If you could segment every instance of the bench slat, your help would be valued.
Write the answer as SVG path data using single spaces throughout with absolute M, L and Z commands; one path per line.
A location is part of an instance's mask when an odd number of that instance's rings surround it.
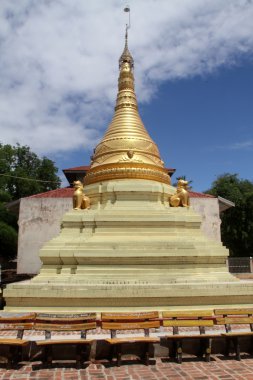
M 78 331 L 85 330 L 96 329 L 96 322 L 87 322 L 89 323 L 84 323 L 66 324 L 42 323 L 35 323 L 34 328 L 35 330 L 60 331 Z
M 190 327 L 209 326 L 213 326 L 214 324 L 213 320 L 206 320 L 198 319 L 200 320 L 184 319 L 180 320 L 176 319 L 173 319 L 169 320 L 163 320 L 163 326 L 166 327 L 171 327 L 175 326 L 180 327 Z
M 244 336 L 253 336 L 253 332 L 243 332 L 237 331 L 239 332 L 234 332 L 222 333 L 220 334 L 224 337 L 229 337 Z
M 179 318 L 185 318 L 196 317 L 194 318 L 203 317 L 213 317 L 213 311 L 211 310 L 195 310 L 189 311 L 185 310 L 187 311 L 166 311 L 162 312 L 163 319 L 164 318 L 174 318 L 172 317 Z
M 234 324 L 252 324 L 253 322 L 253 317 L 217 317 L 216 319 L 215 317 L 215 322 L 217 325 Z
M 102 313 L 101 316 L 101 320 L 104 321 L 115 320 L 113 321 L 128 320 L 138 320 L 155 319 L 159 318 L 159 313 L 157 312 L 144 312 L 136 313 L 138 312 L 134 313 Z
M 39 322 L 39 321 L 44 322 L 52 323 L 63 322 L 70 323 L 68 322 L 75 323 L 80 323 L 80 321 L 96 320 L 96 313 L 91 313 L 73 314 L 67 315 L 69 314 L 56 314 L 38 313 L 36 317 L 36 321 Z
M 247 308 L 243 309 L 243 308 L 241 309 L 215 309 L 214 312 L 215 315 L 248 315 L 253 314 L 253 308 Z
M 95 340 L 91 339 L 67 339 L 63 338 L 65 339 L 51 340 L 52 339 L 43 340 L 39 340 L 35 341 L 36 345 L 40 346 L 53 345 L 70 344 L 82 344 L 80 345 L 86 344 L 90 344 Z
M 9 338 L 11 339 L 0 338 L 0 345 L 6 345 L 13 346 L 11 345 L 19 346 L 23 346 L 28 345 L 29 341 L 27 340 L 17 339 L 13 339 Z
M 222 337 L 222 335 L 221 333 L 217 333 L 209 334 L 210 333 L 204 334 L 199 334 L 196 333 L 187 335 L 181 334 L 177 334 L 171 335 L 173 334 L 167 335 L 166 335 L 162 338 L 178 340 L 183 339 L 181 340 L 190 339 L 210 339 L 215 338 Z
M 21 322 L 17 322 L 13 323 L 9 322 L 3 323 L 0 322 L 0 331 L 13 330 L 29 330 L 33 329 L 34 324 L 32 323 L 22 323 L 22 320 Z
M 128 337 L 124 338 L 116 338 L 106 339 L 104 340 L 110 344 L 114 344 L 131 343 L 139 342 L 150 343 L 156 343 L 160 342 L 160 340 L 159 338 L 151 337 Z
M 28 313 L 30 314 L 20 313 L 21 314 L 16 313 L 0 312 L 0 323 L 7 322 L 11 322 L 15 323 L 16 322 L 29 321 L 33 321 L 35 318 L 35 313 Z
M 102 329 L 111 330 L 125 330 L 140 329 L 159 328 L 160 326 L 160 322 L 158 321 L 135 322 L 128 321 L 130 322 L 102 322 Z

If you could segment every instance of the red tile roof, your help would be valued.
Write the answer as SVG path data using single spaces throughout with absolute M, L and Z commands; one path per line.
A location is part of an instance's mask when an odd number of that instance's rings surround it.
M 70 187 L 66 187 L 66 188 L 57 189 L 49 191 L 42 193 L 37 194 L 27 197 L 30 198 L 71 198 L 73 194 L 74 189 Z
M 189 194 L 190 198 L 216 198 L 215 196 L 208 194 L 201 193 L 192 191 L 189 191 Z
M 27 198 L 71 198 L 73 194 L 74 189 L 70 187 L 65 187 L 67 188 L 63 188 L 49 191 L 42 193 L 36 194 L 29 197 Z M 191 198 L 215 198 L 215 196 L 208 194 L 201 193 L 197 192 L 189 191 L 189 194 Z
M 90 166 L 79 166 L 77 167 L 70 168 L 64 169 L 63 168 L 63 172 L 68 171 L 86 171 L 90 169 Z

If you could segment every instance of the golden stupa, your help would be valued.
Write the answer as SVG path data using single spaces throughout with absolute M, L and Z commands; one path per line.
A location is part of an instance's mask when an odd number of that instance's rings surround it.
M 189 205 L 184 180 L 179 183 L 177 189 L 170 185 L 170 179 L 165 169 L 157 147 L 147 132 L 139 116 L 136 98 L 134 90 L 133 59 L 128 49 L 126 36 L 125 48 L 119 62 L 120 69 L 117 100 L 113 119 L 100 143 L 95 148 L 90 170 L 84 181 L 85 199 L 79 199 L 82 194 L 82 184 L 77 180 L 74 201 L 74 208 L 65 214 L 61 223 L 61 233 L 42 247 L 40 254 L 42 265 L 40 273 L 31 280 L 8 285 L 4 292 L 7 310 L 46 310 L 81 311 L 171 309 L 186 308 L 191 309 L 204 307 L 229 306 L 252 305 L 253 286 L 250 282 L 238 280 L 228 272 L 226 261 L 229 251 L 219 242 L 210 240 L 200 230 L 201 218 Z M 80 207 L 83 200 L 84 208 Z
M 114 116 L 103 138 L 94 150 L 90 170 L 85 178 L 85 184 L 89 184 L 106 180 L 123 179 L 129 178 L 148 179 L 170 184 L 170 178 L 164 166 L 164 162 L 161 160 L 158 148 L 147 132 L 140 117 L 134 88 L 134 74 L 133 76 L 134 61 L 128 48 L 127 33 L 126 29 L 125 42 L 125 48 L 119 60 L 119 67 L 120 71 L 118 83 L 118 93 L 116 103 Z

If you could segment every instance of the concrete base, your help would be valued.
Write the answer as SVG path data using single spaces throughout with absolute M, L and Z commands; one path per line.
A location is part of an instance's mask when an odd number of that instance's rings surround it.
M 173 187 L 153 181 L 137 180 L 117 180 L 86 186 L 86 194 L 91 198 L 92 206 L 90 210 L 72 210 L 63 217 L 61 234 L 49 242 L 39 251 L 43 265 L 39 275 L 27 282 L 8 285 L 4 293 L 8 311 L 19 308 L 23 310 L 53 310 L 61 308 L 76 310 L 87 310 L 91 308 L 97 312 L 102 308 L 165 308 L 174 306 L 251 304 L 253 300 L 253 283 L 240 281 L 229 273 L 226 264 L 228 252 L 220 243 L 207 239 L 200 230 L 201 218 L 190 208 L 169 208 L 168 197 L 176 191 Z
M 252 307 L 252 300 L 253 282 L 245 281 L 241 281 L 238 283 L 229 283 L 197 284 L 191 283 L 182 285 L 168 284 L 154 286 L 153 284 L 129 286 L 107 286 L 94 288 L 94 286 L 74 285 L 66 286 L 66 284 L 50 285 L 45 283 L 38 285 L 27 281 L 19 284 L 12 284 L 8 289 L 8 302 L 5 310 L 12 311 L 27 310 L 42 311 L 40 310 L 55 311 L 65 310 L 72 311 L 110 311 L 156 310 L 196 308 L 214 309 L 216 307 L 233 307 L 240 305 L 247 305 Z

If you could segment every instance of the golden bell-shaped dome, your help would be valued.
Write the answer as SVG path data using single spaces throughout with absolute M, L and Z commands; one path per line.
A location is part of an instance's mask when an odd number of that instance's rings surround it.
M 105 180 L 133 178 L 154 180 L 165 183 L 170 184 L 170 178 L 161 159 L 157 146 L 151 138 L 146 130 L 140 117 L 134 88 L 134 81 L 133 70 L 134 62 L 128 47 L 126 31 L 125 44 L 124 50 L 119 60 L 119 67 L 120 71 L 118 83 L 118 93 L 116 103 L 114 116 L 102 140 L 96 147 L 92 158 L 91 167 L 84 180 L 85 185 Z

